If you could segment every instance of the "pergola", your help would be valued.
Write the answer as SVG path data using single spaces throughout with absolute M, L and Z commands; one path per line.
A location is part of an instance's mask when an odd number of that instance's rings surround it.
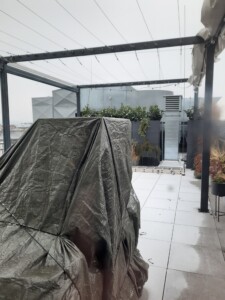
M 9 108 L 8 91 L 7 74 L 11 74 L 60 88 L 71 91 L 76 93 L 77 97 L 77 115 L 80 116 L 80 91 L 84 88 L 92 88 L 109 87 L 122 86 L 145 85 L 175 83 L 180 83 L 187 82 L 189 78 L 181 78 L 145 81 L 120 82 L 93 84 L 83 84 L 74 86 L 56 81 L 19 68 L 9 66 L 10 63 L 28 62 L 44 60 L 48 60 L 60 58 L 91 56 L 113 53 L 127 52 L 131 52 L 148 49 L 159 49 L 164 48 L 203 44 L 206 50 L 205 57 L 206 72 L 205 89 L 205 105 L 203 121 L 203 138 L 202 173 L 201 200 L 200 212 L 208 212 L 208 197 L 209 175 L 210 151 L 210 141 L 211 119 L 212 102 L 213 80 L 214 61 L 215 49 L 218 41 L 218 37 L 225 24 L 225 16 L 224 16 L 216 32 L 213 36 L 206 40 L 199 36 L 182 37 L 178 38 L 132 43 L 127 43 L 116 45 L 70 50 L 47 52 L 32 54 L 15 55 L 5 56 L 0 58 L 1 83 L 2 111 L 3 127 L 4 145 L 5 151 L 11 146 L 10 137 L 10 127 Z M 197 91 L 195 94 L 195 103 L 197 106 Z

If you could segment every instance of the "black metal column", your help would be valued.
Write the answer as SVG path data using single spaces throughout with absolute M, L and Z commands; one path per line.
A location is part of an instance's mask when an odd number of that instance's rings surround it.
M 205 91 L 205 101 L 204 105 L 203 128 L 203 141 L 202 164 L 202 170 L 201 193 L 201 201 L 200 212 L 208 212 L 208 198 L 209 178 L 210 156 L 211 135 L 211 131 L 212 107 L 213 85 L 214 58 L 215 48 L 215 43 L 210 43 L 206 48 L 207 53 L 206 54 L 206 68 Z
M 9 111 L 8 92 L 7 72 L 6 71 L 5 66 L 2 66 L 1 71 L 1 98 L 2 112 L 3 132 L 4 144 L 4 148 L 5 152 L 11 145 L 10 132 L 10 126 Z
M 197 117 L 197 114 L 199 106 L 199 100 L 198 95 L 199 89 L 200 88 L 196 87 L 194 89 L 194 119 L 198 118 Z
M 81 107 L 80 103 L 81 105 L 80 100 L 80 95 L 81 91 L 80 88 L 79 88 L 76 94 L 77 98 L 77 117 L 80 117 L 81 113 L 80 115 L 80 105 Z

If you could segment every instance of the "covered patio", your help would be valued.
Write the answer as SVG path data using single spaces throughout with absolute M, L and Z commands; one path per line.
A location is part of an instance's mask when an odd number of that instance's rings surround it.
M 196 299 L 203 300 L 225 300 L 225 268 L 224 251 L 225 247 L 223 226 L 225 222 L 222 219 L 219 225 L 213 215 L 213 199 L 209 191 L 209 173 L 212 100 L 213 93 L 214 59 L 224 49 L 225 14 L 223 1 L 215 1 L 221 8 L 221 15 L 218 21 L 218 6 L 216 15 L 212 6 L 205 21 L 205 31 L 196 36 L 181 36 L 181 26 L 177 37 L 143 41 L 135 38 L 133 43 L 127 41 L 109 20 L 108 21 L 121 37 L 122 41 L 115 40 L 105 42 L 85 44 L 79 44 L 79 48 L 70 47 L 64 47 L 54 42 L 55 46 L 44 48 L 37 52 L 26 51 L 20 48 L 19 53 L 15 53 L 10 50 L 3 51 L 0 60 L 2 117 L 5 152 L 11 147 L 10 130 L 10 110 L 8 86 L 8 75 L 17 76 L 68 90 L 76 93 L 77 105 L 77 116 L 80 116 L 80 105 L 82 89 L 121 86 L 154 86 L 166 84 L 183 84 L 185 94 L 185 85 L 188 81 L 185 69 L 185 47 L 194 45 L 193 56 L 193 73 L 189 81 L 194 87 L 195 103 L 195 112 L 198 107 L 198 91 L 200 83 L 205 75 L 205 97 L 203 123 L 202 180 L 194 179 L 193 171 L 187 169 L 185 174 L 168 174 L 151 172 L 147 169 L 140 172 L 133 171 L 132 183 L 141 205 L 141 224 L 138 247 L 142 256 L 149 264 L 149 279 L 144 288 L 141 300 L 192 300 Z M 52 76 L 52 71 L 45 73 L 38 70 L 44 68 L 39 63 L 52 61 L 64 69 L 64 73 L 68 73 L 75 59 L 81 69 L 86 67 L 87 60 L 91 57 L 90 78 L 84 80 L 79 77 L 71 76 L 70 80 L 63 80 Z M 184 61 L 178 76 L 172 76 L 171 72 L 163 79 L 161 72 L 161 64 L 159 50 L 170 48 L 181 52 L 180 59 Z M 155 57 L 152 61 L 158 60 L 157 64 L 158 74 L 154 79 L 156 72 L 152 71 L 150 76 L 146 76 L 139 59 L 145 51 L 155 50 Z M 134 68 L 131 72 L 124 67 L 124 61 L 129 65 L 130 59 L 130 53 L 144 76 L 133 76 Z M 98 68 L 105 68 L 107 75 L 107 80 L 102 80 L 92 72 L 92 57 L 96 60 Z M 124 70 L 128 77 L 118 78 L 108 71 L 115 62 Z M 40 15 L 29 8 L 26 4 L 24 8 L 40 19 Z M 98 4 L 96 5 L 104 17 L 108 19 L 106 14 Z M 59 1 L 55 1 L 59 7 L 65 11 L 65 7 Z M 14 17 L 4 11 L 0 10 L 6 16 Z M 207 0 L 203 4 L 210 6 Z M 141 14 L 146 25 L 142 9 Z M 90 31 L 82 25 L 83 30 Z M 39 38 L 44 34 L 38 32 Z M 22 1 L 16 1 L 18 6 Z M 209 18 L 212 22 L 207 24 Z M 48 38 L 48 43 L 53 43 Z M 147 25 L 147 31 L 151 34 Z M 40 6 L 37 11 L 41 10 Z

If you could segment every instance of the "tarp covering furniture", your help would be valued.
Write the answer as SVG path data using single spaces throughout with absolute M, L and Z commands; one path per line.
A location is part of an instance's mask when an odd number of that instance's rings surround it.
M 131 182 L 132 173 L 130 159 L 130 121 L 121 119 L 99 118 L 77 118 L 73 119 L 52 119 L 38 120 L 15 145 L 10 148 L 0 159 L 0 299 L 8 300 L 59 299 L 106 300 L 110 299 L 121 300 L 138 299 L 147 278 L 148 265 L 143 261 L 137 249 L 140 210 L 138 200 L 132 189 Z

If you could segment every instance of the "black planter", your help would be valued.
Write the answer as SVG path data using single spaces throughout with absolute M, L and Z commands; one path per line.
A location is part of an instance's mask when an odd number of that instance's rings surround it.
M 212 194 L 217 196 L 221 197 L 225 196 L 225 183 L 218 183 L 212 182 Z

